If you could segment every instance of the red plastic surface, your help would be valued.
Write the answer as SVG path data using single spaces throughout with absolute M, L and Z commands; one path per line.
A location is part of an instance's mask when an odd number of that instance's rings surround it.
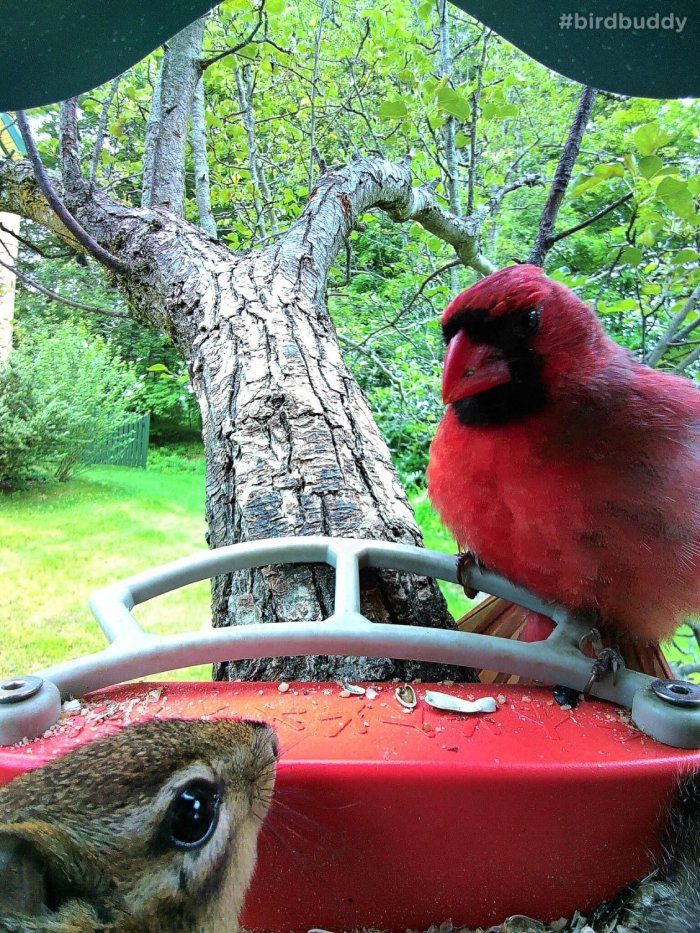
M 81 713 L 66 715 L 42 740 L 0 751 L 0 782 L 130 723 L 153 717 L 243 717 L 267 720 L 276 730 L 281 744 L 276 799 L 260 842 L 258 866 L 241 924 L 248 929 L 283 932 L 322 927 L 335 931 L 369 928 L 397 931 L 423 928 L 450 919 L 457 925 L 491 925 L 516 912 L 547 920 L 591 908 L 646 871 L 677 770 L 700 766 L 700 753 L 675 750 L 646 738 L 631 725 L 627 713 L 601 701 L 584 702 L 575 710 L 561 710 L 543 688 L 418 685 L 419 705 L 412 713 L 404 712 L 394 698 L 394 685 L 376 684 L 377 698 L 341 697 L 337 684 L 292 684 L 286 693 L 275 684 L 131 684 L 94 694 L 83 701 Z M 429 687 L 471 698 L 499 694 L 504 701 L 493 715 L 461 716 L 431 710 L 422 700 Z

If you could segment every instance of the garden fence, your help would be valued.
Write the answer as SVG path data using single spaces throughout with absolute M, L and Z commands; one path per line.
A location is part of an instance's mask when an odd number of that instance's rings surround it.
M 122 425 L 111 434 L 99 441 L 86 455 L 86 462 L 93 464 L 104 464 L 129 466 L 146 469 L 150 422 L 150 413 L 146 414 Z

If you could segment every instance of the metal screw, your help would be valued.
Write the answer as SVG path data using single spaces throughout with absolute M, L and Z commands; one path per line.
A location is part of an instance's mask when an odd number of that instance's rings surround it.
M 651 687 L 654 692 L 660 697 L 668 702 L 678 706 L 693 707 L 700 706 L 700 686 L 689 682 L 678 680 L 657 679 L 652 682 Z
M 43 678 L 31 675 L 11 679 L 0 682 L 0 704 L 9 704 L 23 701 L 35 695 L 41 688 L 43 684 Z

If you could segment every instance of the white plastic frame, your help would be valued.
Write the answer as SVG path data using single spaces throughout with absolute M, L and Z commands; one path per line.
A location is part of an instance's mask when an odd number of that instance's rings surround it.
M 459 631 L 370 622 L 360 611 L 360 569 L 366 567 L 404 571 L 457 583 L 456 557 L 411 546 L 368 540 L 307 537 L 271 539 L 219 548 L 152 569 L 100 590 L 90 598 L 91 607 L 110 644 L 104 650 L 35 672 L 44 682 L 41 691 L 25 700 L 0 705 L 0 741 L 5 744 L 22 736 L 35 737 L 55 722 L 60 714 L 60 701 L 124 681 L 203 663 L 264 657 L 324 654 L 412 659 L 496 670 L 583 690 L 591 676 L 591 661 L 578 648 L 580 636 L 589 630 L 592 622 L 546 602 L 497 575 L 472 566 L 467 573 L 470 587 L 510 600 L 552 618 L 557 624 L 547 641 L 528 643 Z M 170 591 L 219 574 L 280 563 L 325 563 L 335 568 L 334 614 L 322 622 L 243 625 L 184 634 L 160 636 L 145 632 L 130 613 L 134 606 Z M 639 727 L 662 742 L 688 748 L 700 747 L 700 708 L 680 707 L 660 699 L 650 689 L 652 678 L 637 672 L 621 670 L 614 685 L 610 676 L 594 684 L 590 694 L 630 708 Z

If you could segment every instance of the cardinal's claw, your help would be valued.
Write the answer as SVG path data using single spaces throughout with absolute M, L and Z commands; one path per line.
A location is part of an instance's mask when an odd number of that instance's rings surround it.
M 599 681 L 607 674 L 612 674 L 612 682 L 614 687 L 616 684 L 618 671 L 624 667 L 624 661 L 618 649 L 610 646 L 599 651 L 591 669 L 591 675 L 583 691 L 584 698 L 588 699 L 591 690 L 594 684 Z
M 464 593 L 470 599 L 474 599 L 480 591 L 470 586 L 468 579 L 468 570 L 474 566 L 479 567 L 478 562 L 474 555 L 468 552 L 459 555 L 457 562 L 457 580 L 463 587 Z
M 598 628 L 593 627 L 580 638 L 579 643 L 579 650 L 583 653 L 587 647 L 591 647 L 593 654 L 596 658 L 600 656 L 605 649 L 603 643 L 601 634 Z

